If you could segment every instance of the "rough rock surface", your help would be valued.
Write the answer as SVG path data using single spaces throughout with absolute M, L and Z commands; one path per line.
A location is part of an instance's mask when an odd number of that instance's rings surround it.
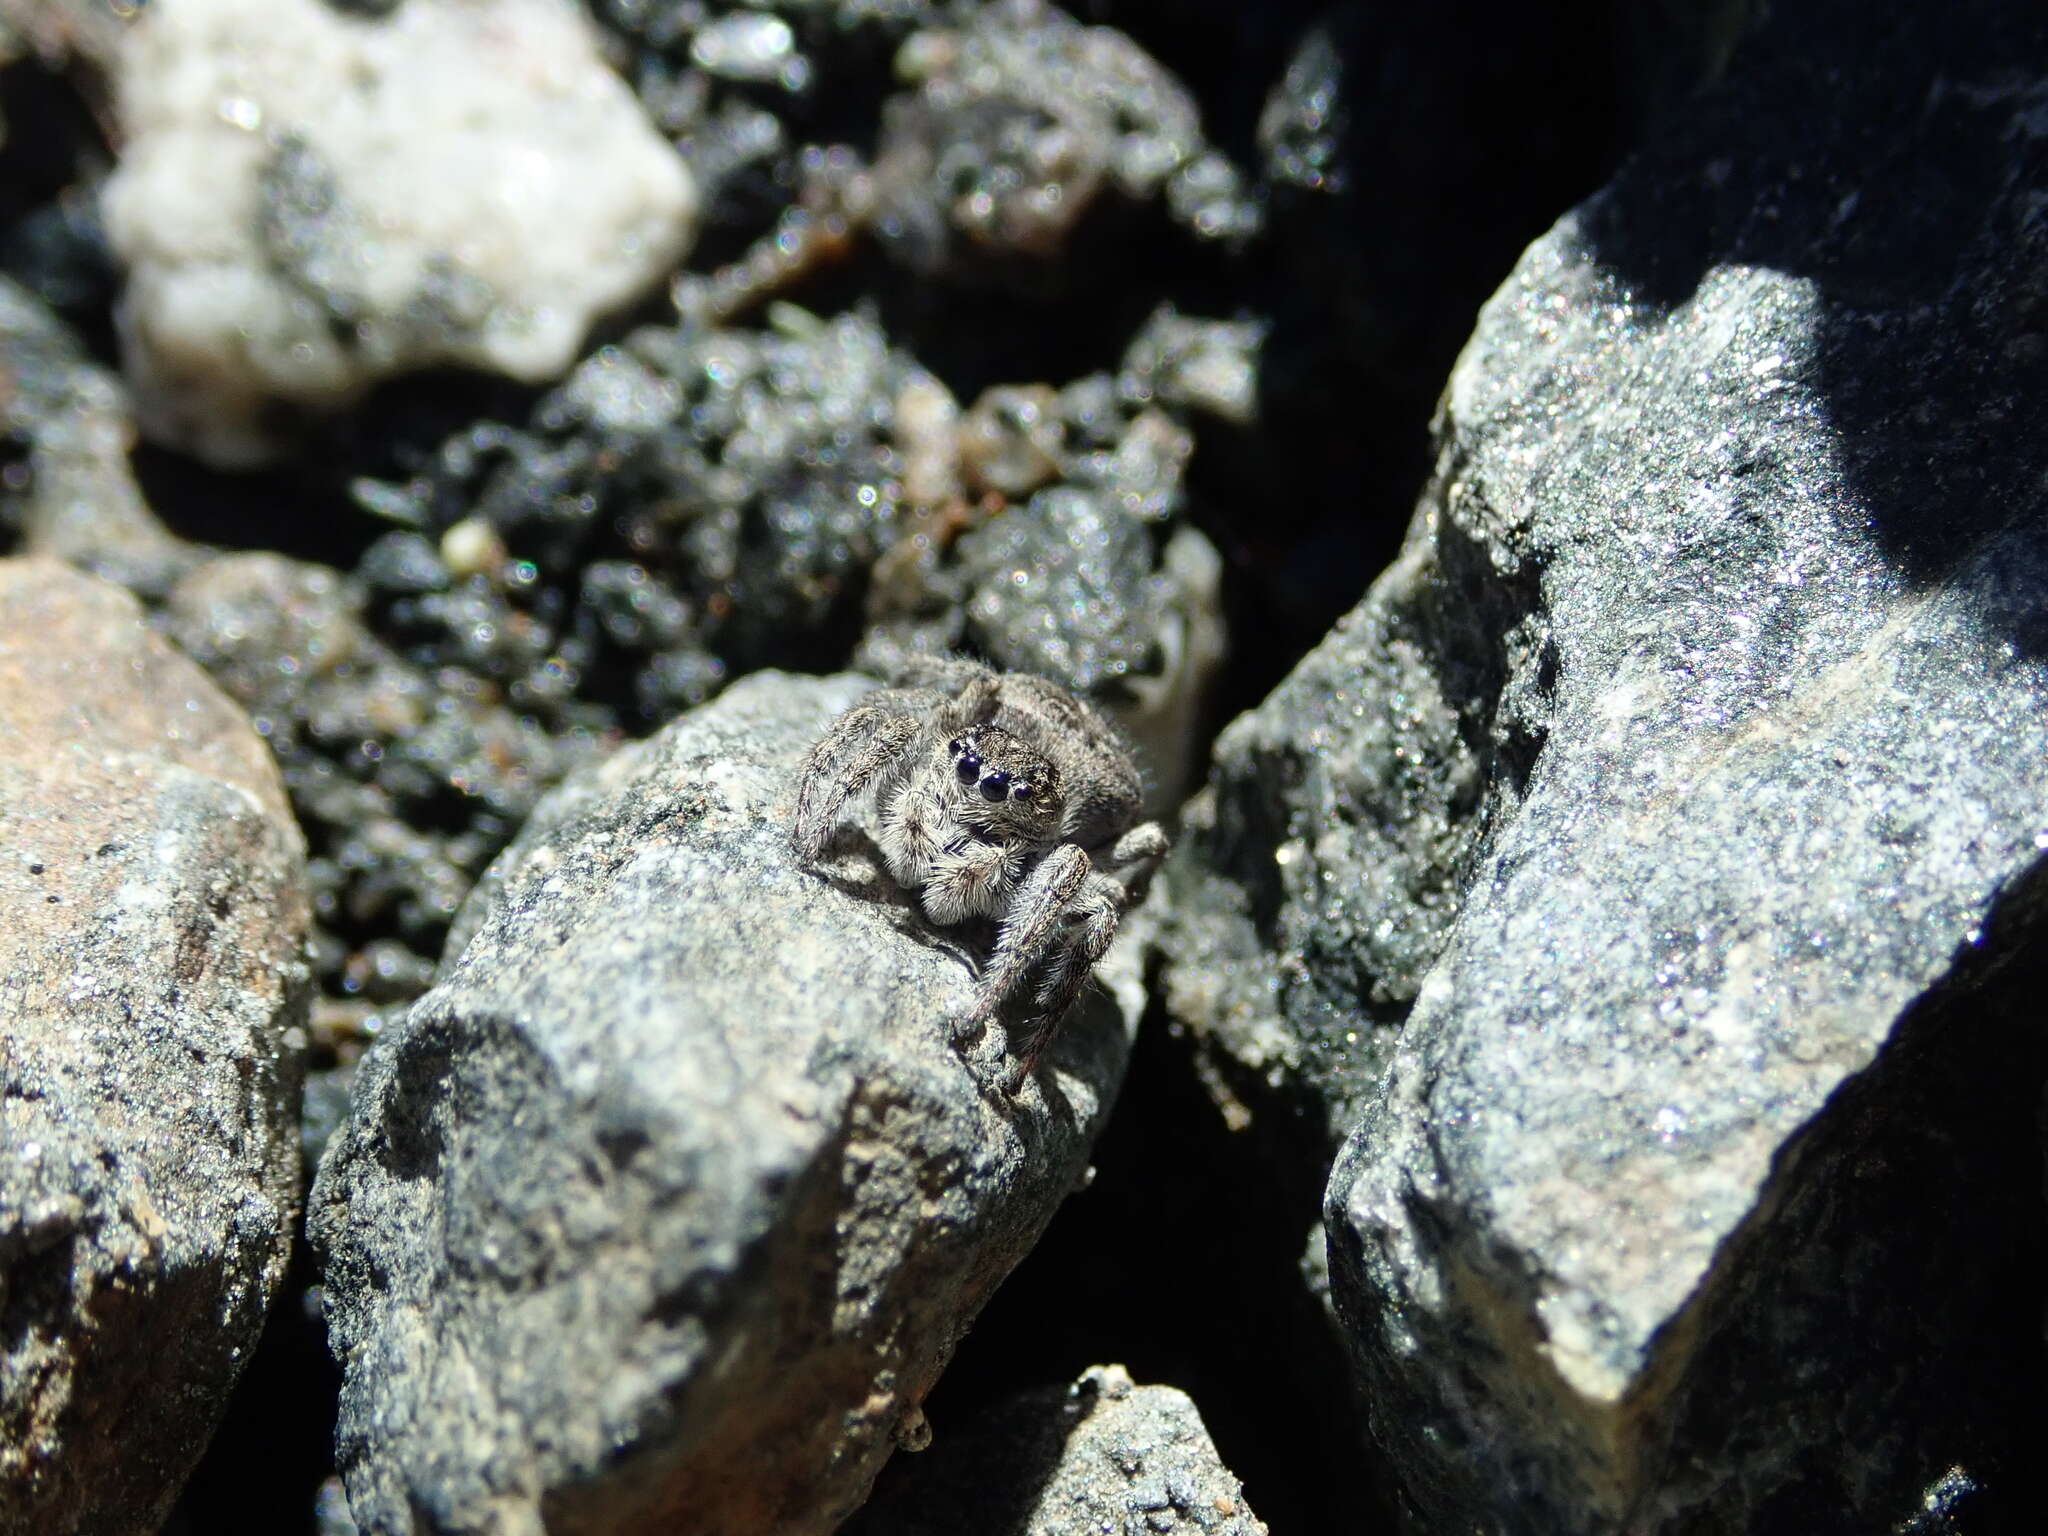
M 410 665 L 374 634 L 364 618 L 365 591 L 330 568 L 265 553 L 223 555 L 195 569 L 171 588 L 161 616 L 168 634 L 246 710 L 281 767 L 295 813 L 309 841 L 316 967 L 326 992 L 315 1014 L 319 1045 L 424 992 L 451 922 L 473 884 L 548 788 L 602 747 L 593 733 L 550 732 L 470 672 Z M 472 584 L 480 603 L 493 589 L 481 575 Z
M 1265 1536 L 1267 1527 L 1250 1512 L 1239 1480 L 1223 1465 L 1193 1401 L 1175 1387 L 1135 1384 L 1121 1365 L 1088 1369 L 1071 1387 L 1026 1395 L 999 1408 L 954 1436 L 941 1434 L 930 1450 L 892 1469 L 876 1499 L 843 1528 L 845 1536 L 1090 1536 Z
M 1191 521 L 1183 476 L 1195 441 L 1188 420 L 1242 414 L 1256 383 L 1257 327 L 1159 313 L 1134 340 L 1121 365 L 1066 384 L 993 387 L 966 409 L 860 310 L 823 321 L 785 305 L 768 331 L 706 326 L 646 327 L 593 355 L 521 425 L 481 422 L 449 438 L 405 481 L 359 481 L 361 505 L 408 528 L 374 545 L 356 573 L 372 595 L 371 624 L 426 673 L 457 666 L 495 684 L 541 723 L 649 728 L 757 666 L 838 667 L 866 613 L 857 666 L 887 676 L 916 654 L 963 649 L 1008 669 L 1035 671 L 1093 699 L 1148 751 L 1157 809 L 1177 801 L 1224 646 L 1218 554 Z M 448 552 L 464 541 L 495 552 L 465 567 Z
M 1014 1102 L 992 1090 L 997 1032 L 956 1049 L 947 1026 L 970 1002 L 973 975 L 956 940 L 930 931 L 857 846 L 823 871 L 800 871 L 787 849 L 792 774 L 804 750 L 870 683 L 766 673 L 571 780 L 545 803 L 464 909 L 440 983 L 364 1059 L 351 1121 L 332 1143 L 315 1186 L 311 1227 L 323 1259 L 332 1340 L 346 1371 L 338 1449 L 355 1517 L 365 1531 L 582 1531 L 826 1532 L 859 1502 L 897 1435 L 915 1435 L 920 1403 L 968 1322 L 1074 1184 L 1121 1070 L 1140 999 L 1131 971 L 1070 1021 L 1046 1063 Z
M 153 1530 L 208 1436 L 284 1271 L 300 1186 L 297 1134 L 299 1052 L 309 977 L 301 952 L 307 920 L 301 845 L 268 753 L 240 714 L 193 666 L 150 635 L 132 598 L 50 560 L 0 561 L 0 1161 L 0 1531 L 12 1535 Z
M 912 87 L 885 107 L 874 176 L 881 204 L 875 221 L 882 240 L 920 271 L 941 272 L 1048 258 L 1058 253 L 1096 200 L 1112 189 L 1135 203 L 1163 193 L 1174 215 L 1201 239 L 1242 240 L 1256 229 L 1259 214 L 1230 161 L 1203 142 L 1197 107 L 1185 87 L 1126 34 L 1107 27 L 1083 27 L 1046 0 L 995 0 L 959 11 L 962 26 L 925 29 L 912 36 L 897 56 L 898 71 Z
M 343 407 L 379 378 L 432 364 L 462 363 L 537 382 L 567 370 L 591 320 L 641 296 L 672 269 L 689 240 L 696 199 L 686 168 L 597 53 L 588 21 L 564 0 L 411 0 L 380 18 L 310 0 L 181 0 L 147 9 L 126 37 L 115 92 L 126 145 L 103 199 L 107 230 L 130 275 L 121 315 L 126 359 L 146 431 L 222 465 L 256 463 L 278 448 L 278 415 Z
M 1974 1503 L 1990 1521 L 2020 1498 L 2040 1374 L 2037 1104 L 2043 1046 L 2029 1021 L 2048 834 L 2048 446 L 2031 426 L 2048 400 L 2046 22 L 1990 3 L 1914 17 L 1817 0 L 1778 7 L 1723 86 L 1533 249 L 1485 313 L 1444 398 L 1438 471 L 1399 563 L 1265 707 L 1227 733 L 1172 894 L 1168 1005 L 1205 1040 L 1219 1091 L 1242 1098 L 1279 1089 L 1350 1137 L 1328 1190 L 1332 1277 L 1386 1444 L 1421 1527 L 1534 1531 L 1874 1529 Z
M 86 566 L 132 589 L 156 594 L 201 555 L 172 537 L 145 504 L 127 460 L 136 437 L 126 393 L 116 377 L 90 361 L 81 345 L 35 297 L 10 279 L 0 277 L 0 424 L 12 462 L 0 477 L 0 530 L 17 533 L 23 550 Z

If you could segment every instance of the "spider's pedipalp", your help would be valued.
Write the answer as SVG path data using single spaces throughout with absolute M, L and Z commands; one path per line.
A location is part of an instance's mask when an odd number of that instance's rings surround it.
M 929 916 L 943 926 L 1000 910 L 1015 886 L 1025 859 L 1017 849 L 997 844 L 969 843 L 961 852 L 941 854 L 924 886 L 923 904 Z

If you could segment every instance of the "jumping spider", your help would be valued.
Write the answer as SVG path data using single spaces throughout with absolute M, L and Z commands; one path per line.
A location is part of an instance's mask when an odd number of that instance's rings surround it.
M 926 916 L 943 927 L 983 915 L 998 918 L 998 937 L 958 1036 L 974 1033 L 1035 975 L 1034 1004 L 1005 1092 L 1017 1093 L 1106 950 L 1125 911 L 1140 899 L 1170 843 L 1157 822 L 1139 822 L 1141 779 L 1129 751 L 1105 721 L 1060 686 L 1032 674 L 995 672 L 976 663 L 951 658 L 928 661 L 840 716 L 808 754 L 801 770 L 791 841 L 798 858 L 813 863 L 825 852 L 846 803 L 873 787 L 878 811 L 879 847 L 896 882 L 919 893 Z

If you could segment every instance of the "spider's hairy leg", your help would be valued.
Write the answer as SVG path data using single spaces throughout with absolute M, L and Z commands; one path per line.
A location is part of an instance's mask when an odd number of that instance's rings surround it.
M 917 719 L 871 704 L 858 705 L 841 716 L 807 755 L 801 771 L 798 799 L 791 834 L 791 847 L 802 860 L 816 860 L 825 850 L 839 812 L 847 800 L 868 786 L 877 775 L 897 762 L 922 732 Z M 831 764 L 855 746 L 852 756 L 835 769 Z
M 1018 1092 L 1087 983 L 1094 967 L 1111 945 L 1127 902 L 1122 885 L 1099 871 L 1089 876 L 1071 903 L 1060 941 L 1049 957 L 1037 994 L 1039 1011 L 1029 1023 L 1029 1032 L 1015 1051 L 1017 1062 L 1004 1085 L 1006 1093 Z
M 1071 842 L 1055 848 L 1040 861 L 1017 890 L 984 974 L 973 1007 L 961 1026 L 964 1034 L 988 1021 L 1058 934 L 1063 917 L 1093 869 L 1085 851 Z
M 922 903 L 931 920 L 944 927 L 972 916 L 997 911 L 1014 886 L 1024 856 L 1012 845 L 969 842 L 962 851 L 945 853 L 936 860 L 923 888 Z
M 1127 909 L 1142 899 L 1154 874 L 1171 849 L 1170 839 L 1159 823 L 1148 821 L 1133 827 L 1117 838 L 1103 858 L 1103 872 L 1123 888 L 1122 906 Z
M 997 711 L 1001 697 L 1001 681 L 998 675 L 990 672 L 980 672 L 967 680 L 957 695 L 943 706 L 938 715 L 938 729 L 949 735 L 991 720 Z

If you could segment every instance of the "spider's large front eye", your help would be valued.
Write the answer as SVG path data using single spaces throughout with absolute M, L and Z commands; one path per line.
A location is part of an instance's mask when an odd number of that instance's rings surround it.
M 961 756 L 956 766 L 956 773 L 959 780 L 963 785 L 972 785 L 979 777 L 982 764 L 982 760 L 979 755 L 970 750 Z
M 992 802 L 999 802 L 1006 798 L 1009 791 L 1010 782 L 1009 775 L 999 769 L 991 772 L 980 781 L 980 792 L 985 799 Z

